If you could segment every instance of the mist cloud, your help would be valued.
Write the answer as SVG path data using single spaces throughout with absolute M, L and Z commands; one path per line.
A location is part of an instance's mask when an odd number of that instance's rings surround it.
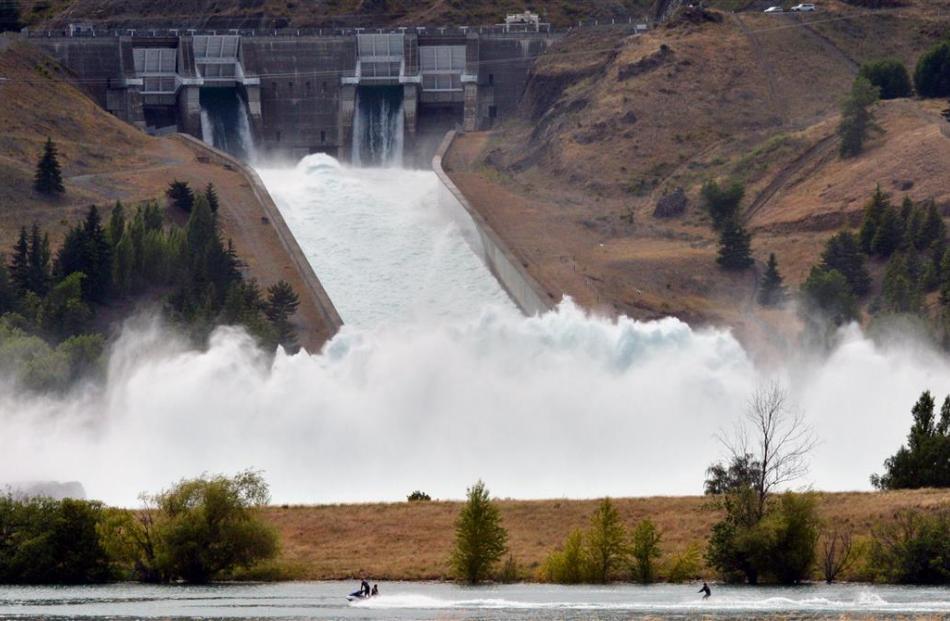
M 696 330 L 673 318 L 655 322 L 613 321 L 591 316 L 566 301 L 554 312 L 527 319 L 508 308 L 487 308 L 478 318 L 437 324 L 410 323 L 366 329 L 347 327 L 318 354 L 265 356 L 242 331 L 219 328 L 206 351 L 191 351 L 156 321 L 130 323 L 114 346 L 105 385 L 84 387 L 65 397 L 36 397 L 0 388 L 3 433 L 0 442 L 0 480 L 80 480 L 92 497 L 132 506 L 139 491 L 155 491 L 181 477 L 253 467 L 265 470 L 276 502 L 396 501 L 418 487 L 437 497 L 461 497 L 466 486 L 481 476 L 496 495 L 523 498 L 693 494 L 701 492 L 704 469 L 722 453 L 713 436 L 737 417 L 755 384 L 776 377 L 785 383 L 821 439 L 807 483 L 826 490 L 866 489 L 869 474 L 902 442 L 910 423 L 909 409 L 921 390 L 950 391 L 947 359 L 927 349 L 905 346 L 878 347 L 853 327 L 827 359 L 761 372 L 728 331 Z

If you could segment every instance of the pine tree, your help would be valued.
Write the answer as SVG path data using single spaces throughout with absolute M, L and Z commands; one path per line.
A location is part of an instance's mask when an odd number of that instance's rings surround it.
M 915 277 L 911 270 L 911 263 L 907 255 L 902 254 L 893 257 L 888 263 L 882 287 L 884 306 L 886 310 L 896 313 L 919 313 L 922 303 L 922 293 Z
M 48 234 L 41 235 L 39 224 L 34 223 L 31 232 L 30 240 L 28 282 L 27 289 L 42 297 L 48 292 L 51 279 L 50 262 L 51 257 Z
M 83 225 L 85 240 L 85 267 L 84 272 L 87 276 L 83 283 L 84 299 L 101 303 L 105 302 L 111 287 L 112 273 L 112 247 L 102 226 L 101 219 L 97 208 L 94 204 L 89 210 Z
M 34 182 L 34 189 L 39 193 L 48 196 L 54 196 L 63 194 L 65 190 L 63 183 L 56 146 L 50 138 L 48 138 L 42 155 L 37 164 Z
M 125 209 L 121 202 L 117 201 L 111 212 L 108 228 L 108 237 L 112 246 L 116 247 L 125 233 L 126 222 L 125 215 Z
M 293 326 L 290 321 L 290 317 L 294 315 L 299 305 L 299 298 L 289 283 L 283 280 L 268 288 L 268 296 L 265 311 L 267 317 L 270 321 L 277 333 L 278 343 L 289 351 L 295 351 L 299 347 L 296 340 L 296 334 Z
M 940 278 L 941 282 L 940 286 L 941 296 L 941 304 L 946 307 L 950 307 L 950 249 L 947 249 L 942 256 L 940 274 Z
M 219 201 L 217 193 L 215 188 L 213 184 L 209 182 L 206 188 L 205 193 L 205 197 L 212 212 L 213 213 L 217 213 L 219 206 Z
M 915 244 L 918 250 L 924 250 L 931 247 L 934 243 L 941 243 L 945 241 L 947 233 L 947 229 L 942 217 L 933 200 L 927 203 L 926 212 L 923 218 L 919 229 L 916 233 Z
M 719 250 L 717 262 L 724 270 L 744 270 L 752 266 L 754 262 L 752 258 L 750 245 L 751 237 L 737 220 L 734 219 L 725 225 L 720 236 Z
M 6 264 L 6 258 L 0 253 L 0 316 L 8 312 L 15 311 L 17 307 L 18 295 Z
M 866 294 L 870 289 L 871 279 L 866 264 L 866 260 L 860 249 L 858 240 L 852 233 L 844 231 L 835 235 L 829 239 L 823 252 L 820 265 L 825 271 L 836 270 L 845 276 L 854 294 L 860 297 Z
M 476 584 L 486 579 L 491 573 L 492 568 L 502 557 L 507 549 L 508 533 L 501 524 L 501 517 L 498 508 L 491 502 L 488 490 L 482 481 L 478 481 L 467 491 L 467 500 L 458 517 L 455 528 L 455 542 L 451 562 L 456 578 L 460 581 L 470 584 Z
M 785 303 L 786 293 L 782 277 L 778 269 L 778 263 L 775 254 L 771 253 L 769 257 L 758 295 L 758 303 L 763 306 L 770 307 L 780 306 Z
M 186 212 L 191 212 L 195 202 L 195 196 L 188 183 L 174 180 L 166 191 L 166 195 L 171 201 L 173 206 Z
M 887 206 L 883 211 L 871 244 L 871 248 L 872 254 L 883 258 L 887 258 L 894 252 L 900 248 L 904 236 L 904 232 L 900 218 L 895 209 L 891 206 Z
M 867 254 L 873 254 L 873 241 L 882 218 L 886 209 L 890 207 L 890 201 L 889 196 L 882 191 L 879 184 L 877 185 L 874 193 L 865 208 L 862 226 L 859 234 L 860 244 L 863 251 Z
M 131 236 L 125 232 L 114 247 L 113 268 L 112 280 L 114 288 L 117 293 L 121 295 L 125 295 L 131 292 L 134 263 L 134 252 L 131 240 Z
M 28 234 L 25 226 L 21 228 L 18 239 L 13 248 L 10 266 L 10 274 L 12 282 L 19 295 L 25 294 L 29 289 L 30 260 Z
M 864 143 L 870 131 L 878 128 L 869 107 L 878 101 L 879 89 L 872 85 L 865 77 L 858 77 L 853 83 L 851 92 L 841 105 L 841 120 L 837 130 L 841 140 L 839 151 L 841 158 L 855 157 L 863 151 Z

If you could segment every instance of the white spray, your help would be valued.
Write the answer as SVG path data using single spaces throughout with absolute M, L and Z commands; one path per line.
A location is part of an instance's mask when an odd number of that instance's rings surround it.
M 106 384 L 61 397 L 24 395 L 0 384 L 0 481 L 80 480 L 91 496 L 115 503 L 134 504 L 137 494 L 201 472 L 232 472 L 249 467 L 263 468 L 278 502 L 398 500 L 416 488 L 438 497 L 459 497 L 476 478 L 485 478 L 495 495 L 517 497 L 577 497 L 699 493 L 707 466 L 722 455 L 713 435 L 738 418 L 754 385 L 778 376 L 822 440 L 813 455 L 811 475 L 801 483 L 828 490 L 868 489 L 868 476 L 902 443 L 910 423 L 910 407 L 925 387 L 941 395 L 950 391 L 950 364 L 946 357 L 908 342 L 880 348 L 852 327 L 844 331 L 841 345 L 824 360 L 788 360 L 782 368 L 761 372 L 727 330 L 695 330 L 675 319 L 643 323 L 624 318 L 613 321 L 586 314 L 568 302 L 541 317 L 525 318 L 516 312 L 471 253 L 466 260 L 460 233 L 430 205 L 431 173 L 346 169 L 327 156 L 312 156 L 290 171 L 263 171 L 264 179 L 349 324 L 318 354 L 278 355 L 272 363 L 243 333 L 232 329 L 217 330 L 206 351 L 191 351 L 155 321 L 129 325 L 113 348 Z M 403 294 L 416 300 L 409 311 L 394 312 L 388 307 Z M 427 282 L 423 295 L 409 295 L 415 279 Z
M 397 324 L 375 329 L 346 328 L 319 354 L 279 355 L 271 365 L 243 333 L 218 330 L 206 352 L 189 351 L 156 324 L 128 328 L 115 346 L 105 386 L 60 398 L 27 396 L 0 389 L 3 427 L 0 480 L 80 480 L 92 497 L 133 505 L 137 494 L 201 472 L 232 472 L 247 467 L 264 468 L 277 502 L 398 500 L 417 488 L 439 497 L 459 497 L 474 479 L 483 477 L 496 495 L 518 497 L 577 497 L 699 493 L 705 468 L 722 454 L 712 435 L 733 422 L 753 386 L 763 379 L 738 343 L 725 331 L 695 331 L 677 320 L 641 323 L 626 319 L 613 322 L 587 315 L 569 303 L 542 317 L 527 319 L 510 310 L 489 310 L 474 319 L 437 325 Z M 826 490 L 868 488 L 867 478 L 902 441 L 910 422 L 909 408 L 922 388 L 950 391 L 950 364 L 927 351 L 877 348 L 854 329 L 831 357 L 818 366 L 786 369 L 780 374 L 821 438 L 807 482 Z

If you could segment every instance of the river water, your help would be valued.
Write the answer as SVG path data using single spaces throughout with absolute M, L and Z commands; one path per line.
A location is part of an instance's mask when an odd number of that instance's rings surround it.
M 712 599 L 701 601 L 695 585 L 613 586 L 608 587 L 524 585 L 466 588 L 442 583 L 383 583 L 380 597 L 350 605 L 343 596 L 357 587 L 352 583 L 314 582 L 200 587 L 149 586 L 128 584 L 86 587 L 0 587 L 0 618 L 70 619 L 75 618 L 256 619 L 346 619 L 479 620 L 526 619 L 542 621 L 657 619 L 835 619 L 950 618 L 950 589 L 859 585 L 817 585 L 798 587 L 714 587 Z

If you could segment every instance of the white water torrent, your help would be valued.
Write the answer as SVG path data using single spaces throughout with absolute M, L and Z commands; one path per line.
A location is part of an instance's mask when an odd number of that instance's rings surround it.
M 258 171 L 346 324 L 369 328 L 385 322 L 413 322 L 438 324 L 445 321 L 476 316 L 487 306 L 499 306 L 514 312 L 514 306 L 491 274 L 466 243 L 459 225 L 439 209 L 437 193 L 439 181 L 432 171 L 375 168 L 369 169 L 344 166 L 328 155 L 310 155 L 292 169 L 268 169 Z
M 252 162 L 257 160 L 256 148 L 250 121 L 250 115 L 245 100 L 233 89 L 203 89 L 201 96 L 201 119 L 202 139 L 206 143 L 245 161 Z
M 402 166 L 404 145 L 404 110 L 400 91 L 386 88 L 372 88 L 357 90 L 353 123 L 352 158 L 354 166 L 381 166 L 398 168 Z

